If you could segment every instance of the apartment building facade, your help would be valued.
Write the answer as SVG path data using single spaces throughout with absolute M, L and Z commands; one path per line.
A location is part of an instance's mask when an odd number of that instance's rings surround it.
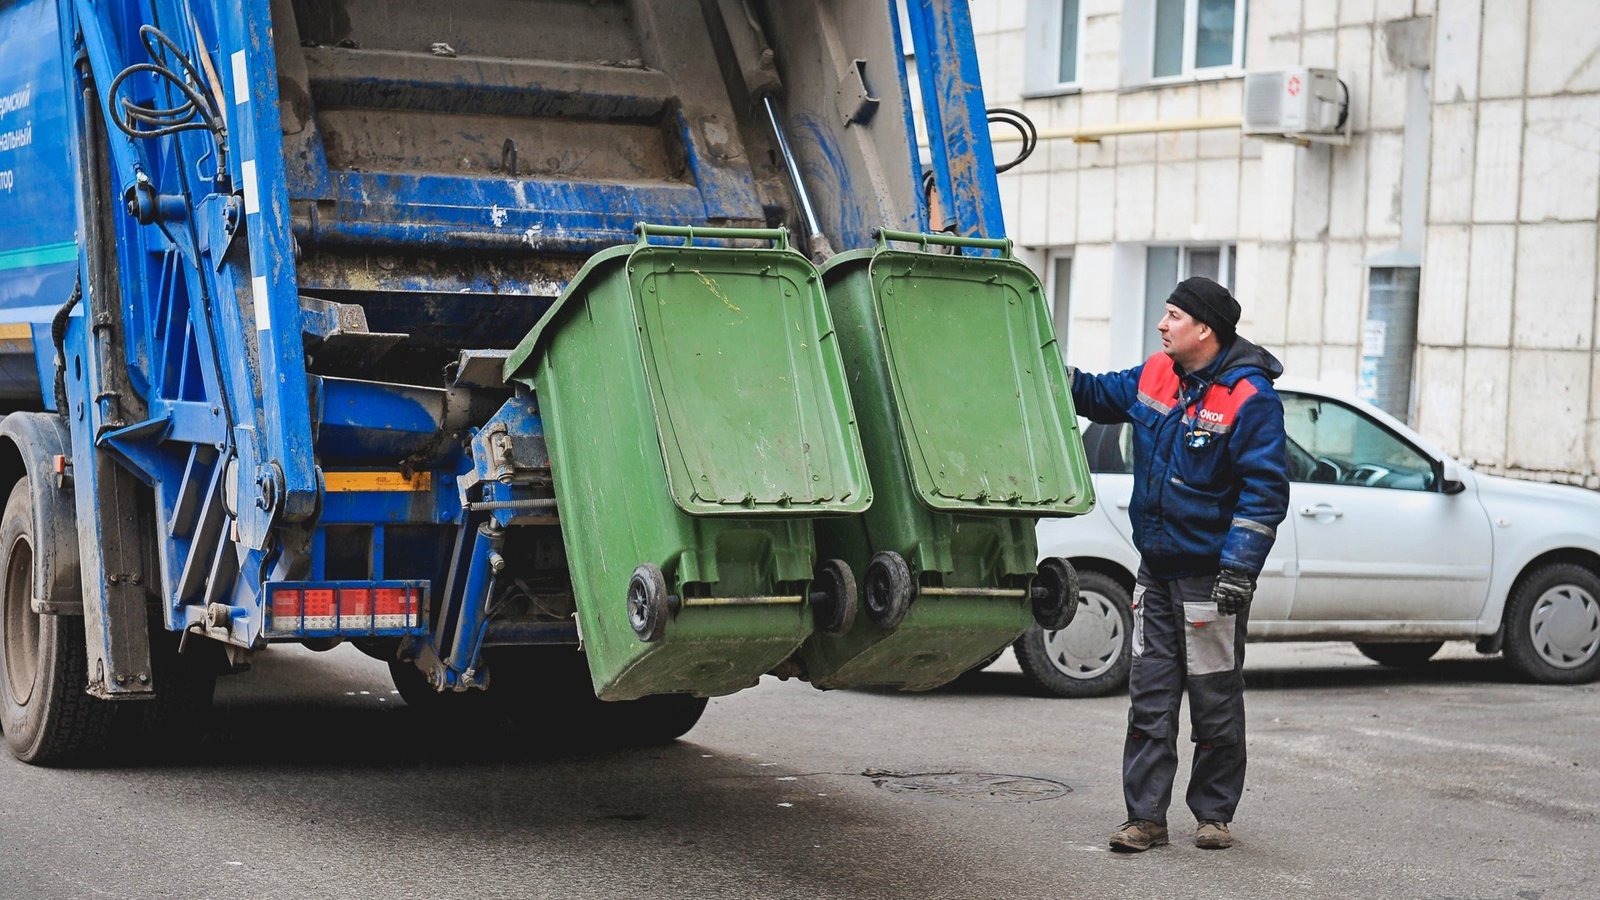
M 1019 109 L 1044 132 L 1142 125 L 1176 130 L 1040 142 L 1030 158 L 1000 176 L 1008 232 L 1045 281 L 1062 345 L 1072 363 L 1092 370 L 1131 367 L 1157 347 L 1153 319 L 1176 280 L 1206 274 L 1230 286 L 1245 306 L 1241 332 L 1279 354 L 1289 373 L 1367 395 L 1481 470 L 1600 487 L 1600 305 L 1596 299 L 1600 209 L 1600 4 L 1587 0 L 975 0 L 970 4 L 989 106 Z M 1241 116 L 1246 72 L 1290 66 L 1333 69 L 1349 92 L 1349 143 L 1299 144 L 1247 137 L 1218 124 Z M 1021 145 L 996 143 L 1002 163 Z

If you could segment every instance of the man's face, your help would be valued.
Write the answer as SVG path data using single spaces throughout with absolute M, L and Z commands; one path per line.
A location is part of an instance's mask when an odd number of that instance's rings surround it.
M 1214 333 L 1211 328 L 1172 304 L 1166 304 L 1164 315 L 1158 325 L 1162 340 L 1163 352 L 1186 370 L 1191 371 L 1209 361 L 1215 350 Z

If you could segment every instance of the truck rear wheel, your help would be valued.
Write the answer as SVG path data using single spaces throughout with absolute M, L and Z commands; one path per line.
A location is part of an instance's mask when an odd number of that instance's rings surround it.
M 13 487 L 0 520 L 0 646 L 0 729 L 11 752 L 23 762 L 50 765 L 81 761 L 102 749 L 115 706 L 87 694 L 85 623 L 81 617 L 37 614 L 32 609 L 35 542 L 32 498 L 26 480 Z
M 474 717 L 485 718 L 488 708 L 484 689 L 472 689 L 465 691 L 438 691 L 414 662 L 408 660 L 390 659 L 388 664 L 393 685 L 406 705 L 424 716 L 440 718 L 457 717 L 469 718 Z
M 154 753 L 183 749 L 197 739 L 204 729 L 211 709 L 218 677 L 226 665 L 221 645 L 204 638 L 191 638 L 185 651 L 180 651 L 183 634 L 166 630 L 158 614 L 151 617 L 149 624 L 152 672 L 155 689 L 154 698 L 114 703 L 116 718 L 110 735 L 113 747 L 125 741 L 130 750 L 143 750 Z
M 601 736 L 607 744 L 625 746 L 649 746 L 669 743 L 685 735 L 697 724 L 708 704 L 707 698 L 681 694 L 654 695 L 627 701 L 607 702 L 601 701 Z
M 595 696 L 585 655 L 573 647 L 501 648 L 490 661 L 491 686 L 488 692 L 502 723 L 513 730 L 536 733 L 552 747 L 573 746 L 584 748 L 638 747 L 670 743 L 693 729 L 707 706 L 707 699 L 683 694 L 653 695 L 627 701 L 602 701 Z

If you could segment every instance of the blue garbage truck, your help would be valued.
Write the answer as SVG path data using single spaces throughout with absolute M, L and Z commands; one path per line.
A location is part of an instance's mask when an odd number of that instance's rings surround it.
M 0 0 L 0 725 L 11 753 L 32 764 L 116 759 L 203 711 L 218 679 L 273 643 L 355 647 L 388 663 L 406 703 L 432 713 L 516 715 L 620 741 L 669 741 L 692 728 L 710 696 L 748 687 L 765 674 L 926 689 L 993 655 L 1035 619 L 1062 628 L 1078 602 L 1071 566 L 1034 560 L 1033 519 L 1084 511 L 1092 500 L 1037 281 L 1008 253 L 966 0 L 547 0 Z M 1013 454 L 894 433 L 932 434 L 937 367 L 906 362 L 915 341 L 993 334 L 1007 367 L 986 431 L 1026 434 Z M 870 511 L 897 478 L 924 528 L 887 544 Z M 829 286 L 847 275 L 859 285 L 860 339 L 839 347 Z M 875 363 L 897 398 L 876 438 L 853 390 Z M 852 250 L 855 268 L 822 275 Z

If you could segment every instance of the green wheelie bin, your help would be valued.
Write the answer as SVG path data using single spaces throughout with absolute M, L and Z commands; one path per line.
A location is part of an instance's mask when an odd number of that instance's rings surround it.
M 708 696 L 740 691 L 793 654 L 813 630 L 812 596 L 826 609 L 853 609 L 856 588 L 850 570 L 836 561 L 818 564 L 812 518 L 862 512 L 871 505 L 871 489 L 820 277 L 808 259 L 788 247 L 787 231 L 638 226 L 638 243 L 611 248 L 593 256 L 506 361 L 506 379 L 532 388 L 544 426 L 582 640 L 597 696 L 614 701 L 673 691 Z M 774 248 L 697 246 L 695 239 L 774 242 Z M 651 237 L 682 237 L 681 245 L 650 243 Z
M 819 553 L 841 559 L 862 577 L 858 595 L 861 614 L 840 633 L 817 632 L 802 647 L 807 676 L 819 688 L 873 685 L 919 690 L 940 686 L 999 652 L 1025 630 L 1031 618 L 1050 629 L 1064 628 L 1078 605 L 1076 574 L 1062 558 L 1037 562 L 1036 523 L 1040 517 L 1082 515 L 1094 505 L 1092 483 L 1062 362 L 1037 276 L 1012 256 L 1010 241 L 879 231 L 875 248 L 836 255 L 822 270 L 876 497 L 862 515 L 817 522 Z M 998 257 L 928 253 L 931 244 L 998 251 Z M 893 249 L 888 242 L 917 242 L 919 251 Z

